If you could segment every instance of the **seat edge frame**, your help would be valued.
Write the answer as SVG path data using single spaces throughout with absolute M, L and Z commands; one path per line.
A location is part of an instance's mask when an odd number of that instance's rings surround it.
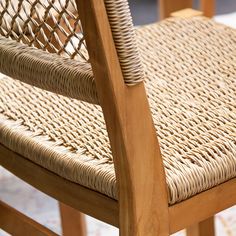
M 8 149 L 8 148 L 0 144 L 0 165 L 24 181 L 48 195 L 72 207 L 77 210 L 82 212 L 104 222 L 119 228 L 119 214 L 118 203 L 117 201 L 95 191 L 89 189 L 65 179 L 46 169 L 36 164 L 16 153 Z M 174 233 L 184 228 L 195 224 L 206 219 L 215 214 L 225 209 L 233 206 L 236 202 L 236 177 L 230 180 L 194 196 L 179 203 L 169 206 L 170 233 Z M 43 184 L 47 181 L 47 185 Z
M 93 190 L 87 188 L 63 178 L 52 172 L 40 166 L 25 158 L 19 154 L 12 151 L 6 147 L 0 144 L 0 165 L 27 183 L 61 202 L 97 219 L 117 227 L 118 219 L 118 203 L 117 201 L 106 196 Z

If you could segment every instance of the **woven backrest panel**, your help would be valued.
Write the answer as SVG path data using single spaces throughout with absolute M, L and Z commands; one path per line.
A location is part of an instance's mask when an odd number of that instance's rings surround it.
M 88 56 L 75 0 L 0 0 L 0 34 L 4 36 L 26 44 L 32 46 L 51 52 L 55 52 L 60 55 L 67 55 L 71 58 L 79 57 L 88 62 Z M 125 82 L 128 85 L 133 85 L 143 80 L 143 71 L 140 58 L 137 47 L 136 39 L 130 11 L 127 0 L 104 0 L 112 31 L 113 36 Z
M 38 48 L 59 54 L 65 54 L 74 59 L 76 55 L 87 61 L 88 57 L 85 49 L 85 43 L 81 29 L 80 22 L 75 1 L 73 0 L 0 0 L 0 34 L 4 36 L 24 43 L 30 46 L 34 46 Z
M 82 29 L 75 0 L 0 0 L 0 72 L 4 73 L 9 76 L 35 86 L 70 97 L 93 103 L 99 104 L 96 88 L 92 71 L 90 64 Z M 143 80 L 142 68 L 135 38 L 134 29 L 127 0 L 104 0 L 113 36 L 125 82 L 128 85 L 133 85 Z
M 0 72 L 29 84 L 60 94 L 85 101 L 98 104 L 98 99 L 93 75 L 85 43 L 75 0 L 0 0 Z

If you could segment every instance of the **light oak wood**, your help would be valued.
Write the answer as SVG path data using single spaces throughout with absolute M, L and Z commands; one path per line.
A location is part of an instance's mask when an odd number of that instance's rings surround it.
M 201 0 L 200 3 L 200 9 L 204 14 L 205 16 L 209 17 L 213 17 L 215 13 L 215 0 Z
M 119 213 L 120 235 L 124 236 L 137 235 L 135 236 L 152 235 L 166 236 L 169 232 L 168 223 L 168 206 L 165 175 L 156 134 L 151 115 L 143 83 L 130 87 L 125 86 L 116 52 L 103 0 L 77 0 L 80 15 L 92 66 L 99 98 L 103 111 L 111 144 L 119 192 Z M 145 162 L 142 160 L 145 156 Z
M 168 17 L 172 14 L 171 13 L 187 8 L 192 8 L 193 2 L 193 0 L 159 0 L 160 15 L 160 19 L 163 19 Z
M 169 17 L 174 12 L 188 8 L 193 8 L 193 0 L 159 0 L 159 5 L 160 11 L 159 9 L 160 15 L 160 19 L 163 19 Z M 213 17 L 215 12 L 215 0 L 200 0 L 200 6 L 199 10 L 204 13 L 203 14 L 203 15 L 209 17 Z
M 118 203 L 114 200 L 99 193 L 86 188 L 77 184 L 71 182 L 47 170 L 28 160 L 16 153 L 10 150 L 2 145 L 0 145 L 0 165 L 1 165 L 12 173 L 39 190 L 56 199 L 61 202 L 66 204 L 86 214 L 112 225 L 117 226 L 118 210 Z
M 86 226 L 85 217 L 82 213 L 67 205 L 62 203 L 59 203 L 60 213 L 61 217 L 61 221 L 63 236 L 86 236 L 87 234 Z
M 214 221 L 214 217 L 211 217 L 207 219 L 189 227 L 188 227 L 186 232 L 187 234 L 187 236 L 214 236 L 215 234 Z
M 169 208 L 170 226 L 170 232 L 173 233 L 178 231 L 184 228 L 195 224 L 209 218 L 219 212 L 232 206 L 236 204 L 236 178 L 228 181 L 211 189 L 208 190 L 180 203 L 174 205 Z
M 190 233 L 212 232 L 212 216 L 218 212 L 236 204 L 236 178 L 172 206 L 168 206 L 166 180 L 160 151 L 143 83 L 130 87 L 125 86 L 110 27 L 103 0 L 77 0 L 79 12 L 94 74 L 99 97 L 105 118 L 113 155 L 119 195 L 119 202 L 101 194 L 64 179 L 37 165 L 4 147 L 0 145 L 0 164 L 33 186 L 53 197 L 59 201 L 89 215 L 120 228 L 120 236 L 165 236 L 187 227 Z M 186 1 L 175 1 L 178 8 Z M 178 16 L 186 18 L 186 13 L 181 12 Z M 170 15 L 169 11 L 163 10 L 163 15 Z M 188 17 L 192 15 L 194 11 L 188 11 Z
M 13 208 L 4 203 L 4 202 L 0 201 L 0 228 L 12 235 L 17 236 L 23 236 L 21 235 L 30 236 L 32 235 L 37 236 L 55 236 L 58 234 L 56 234 L 50 230 L 28 217 L 19 212 Z

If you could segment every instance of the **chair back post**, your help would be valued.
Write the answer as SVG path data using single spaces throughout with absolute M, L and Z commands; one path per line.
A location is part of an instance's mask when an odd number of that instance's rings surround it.
M 124 81 L 122 73 L 106 11 L 104 0 L 76 0 L 86 42 L 95 79 L 98 95 L 103 111 L 112 148 L 119 194 L 119 219 L 120 235 L 124 236 L 137 235 L 158 235 L 165 236 L 169 234 L 168 206 L 166 181 L 164 173 L 163 163 L 147 99 L 143 82 L 138 83 L 134 86 L 127 86 Z
M 215 0 L 201 0 L 200 3 L 200 9 L 203 13 L 205 16 L 210 17 L 210 18 L 214 16 L 215 12 Z

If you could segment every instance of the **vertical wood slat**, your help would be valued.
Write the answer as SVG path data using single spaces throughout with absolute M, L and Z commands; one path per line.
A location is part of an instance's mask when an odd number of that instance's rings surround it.
M 84 214 L 83 214 L 77 210 L 67 205 L 60 202 L 59 204 L 61 219 L 61 221 L 63 236 L 86 236 L 87 234 L 85 218 Z
M 214 219 L 214 217 L 211 217 L 207 219 L 194 225 L 187 228 L 187 236 L 215 236 Z
M 193 0 L 159 0 L 160 14 L 160 19 L 163 19 L 169 17 L 171 13 L 187 8 L 192 8 L 193 2 Z
M 32 219 L 19 212 L 13 208 L 4 203 L 4 202 L 0 201 L 0 228 L 14 236 L 30 235 L 39 236 L 54 236 L 58 235 L 56 234 L 50 230 L 43 226 L 38 223 Z
M 160 19 L 163 19 L 168 17 L 172 14 L 171 13 L 187 8 L 193 8 L 193 0 L 159 0 L 160 14 Z M 214 16 L 215 10 L 215 0 L 200 0 L 200 11 L 202 11 L 204 15 L 205 16 L 210 17 L 210 18 Z
M 100 103 L 102 107 L 111 144 L 114 161 L 119 193 L 119 219 L 120 235 L 124 236 L 137 235 L 153 235 L 167 236 L 169 233 L 168 208 L 167 191 L 166 180 L 155 129 L 153 123 L 143 83 L 128 87 L 125 85 L 115 47 L 105 7 L 104 0 L 77 0 L 79 13 L 94 75 Z
M 210 18 L 214 16 L 215 12 L 215 0 L 201 0 L 200 3 L 200 9 L 204 14 L 205 16 L 210 17 Z

